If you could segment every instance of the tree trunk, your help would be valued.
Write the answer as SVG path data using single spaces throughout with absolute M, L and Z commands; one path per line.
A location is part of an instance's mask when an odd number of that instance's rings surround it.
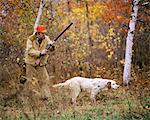
M 91 32 L 90 27 L 90 23 L 91 25 L 89 18 L 89 14 L 88 1 L 86 0 L 85 1 L 86 15 L 87 21 L 87 25 L 88 39 L 89 49 L 86 50 L 88 50 L 87 53 L 90 51 L 89 55 L 90 53 L 89 60 L 87 60 L 87 62 L 89 66 L 88 65 L 89 73 L 89 77 L 91 77 L 92 73 L 91 68 L 92 70 L 92 64 L 91 66 L 92 60 L 92 52 L 91 54 L 92 50 L 92 45 L 93 45 Z
M 52 2 L 54 1 L 50 0 L 50 10 L 49 8 L 51 19 L 50 17 L 52 23 L 53 19 L 54 21 L 53 9 L 53 3 Z
M 88 5 L 88 1 L 85 0 L 86 13 L 87 23 L 88 34 L 89 44 L 90 48 L 92 45 L 93 44 L 91 39 L 92 39 L 90 31 L 90 27 L 89 14 Z
M 67 2 L 68 12 L 72 11 L 71 10 L 70 5 L 70 0 L 67 0 Z
M 126 40 L 126 48 L 125 59 L 125 63 L 123 75 L 123 82 L 124 84 L 128 84 L 130 80 L 131 76 L 131 69 L 132 53 L 133 39 L 135 28 L 137 18 L 138 8 L 138 6 L 139 0 L 132 0 L 132 10 L 131 17 L 129 25 L 128 34 Z
M 41 14 L 42 16 L 42 11 L 45 4 L 45 1 L 43 0 L 41 0 L 40 5 L 38 12 L 38 13 L 34 26 L 34 34 L 36 31 L 36 27 L 38 26 L 40 19 Z

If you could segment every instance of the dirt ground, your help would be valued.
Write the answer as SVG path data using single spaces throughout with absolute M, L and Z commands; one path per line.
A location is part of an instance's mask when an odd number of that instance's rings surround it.
M 63 120 L 61 119 L 67 120 L 65 119 L 72 120 L 81 119 L 94 120 L 103 119 L 101 120 L 108 119 L 126 119 L 137 119 L 148 120 L 150 117 L 150 83 L 148 80 L 139 80 L 132 83 L 128 86 L 122 86 L 117 90 L 110 90 L 101 92 L 97 97 L 97 101 L 96 105 L 91 102 L 89 97 L 87 93 L 84 92 L 79 95 L 77 102 L 77 106 L 72 105 L 71 100 L 69 94 L 69 90 L 65 89 L 50 88 L 51 92 L 51 98 L 48 100 L 40 100 L 40 102 L 33 96 L 29 96 L 27 103 L 22 102 L 24 101 L 22 96 L 19 92 L 3 98 L 2 100 L 1 98 L 0 111 L 0 119 L 38 119 Z

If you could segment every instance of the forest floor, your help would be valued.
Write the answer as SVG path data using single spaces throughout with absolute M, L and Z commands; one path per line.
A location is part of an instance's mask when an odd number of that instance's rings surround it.
M 68 90 L 62 89 L 51 88 L 51 100 L 44 102 L 42 101 L 43 104 L 40 105 L 40 104 L 34 107 L 32 99 L 28 106 L 29 107 L 28 111 L 25 111 L 24 106 L 21 101 L 19 95 L 14 96 L 10 98 L 7 98 L 2 101 L 1 100 L 0 109 L 0 120 L 33 120 L 86 120 L 150 120 L 150 82 L 147 80 L 139 80 L 134 83 L 128 86 L 122 86 L 117 90 L 111 90 L 105 91 L 101 93 L 97 96 L 97 102 L 95 106 L 90 100 L 89 96 L 83 92 L 79 97 L 77 106 L 73 106 L 70 99 L 69 92 Z

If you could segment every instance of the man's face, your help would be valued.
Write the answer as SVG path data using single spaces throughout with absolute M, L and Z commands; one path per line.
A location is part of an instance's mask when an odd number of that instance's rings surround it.
M 41 40 L 45 39 L 45 33 L 39 32 L 37 32 L 37 38 L 39 39 L 43 39 Z

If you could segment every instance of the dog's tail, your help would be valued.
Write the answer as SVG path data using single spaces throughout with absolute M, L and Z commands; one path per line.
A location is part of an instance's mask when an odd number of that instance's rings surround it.
M 55 88 L 58 87 L 63 87 L 68 86 L 68 82 L 63 82 L 65 83 L 61 83 L 51 86 Z

